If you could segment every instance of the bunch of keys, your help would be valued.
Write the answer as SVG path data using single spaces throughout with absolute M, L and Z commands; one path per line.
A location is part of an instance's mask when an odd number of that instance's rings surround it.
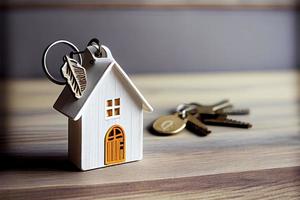
M 249 123 L 235 120 L 227 118 L 228 115 L 245 115 L 249 114 L 249 109 L 234 109 L 232 104 L 230 104 L 228 100 L 223 100 L 219 102 L 212 105 L 206 105 L 195 103 L 186 104 L 182 104 L 178 105 L 175 113 L 171 115 L 163 116 L 154 121 L 153 126 L 154 130 L 161 134 L 168 135 L 176 134 L 182 131 L 186 127 L 190 130 L 201 136 L 205 136 L 212 132 L 205 126 L 208 125 L 223 126 L 241 128 L 250 128 L 253 126 Z

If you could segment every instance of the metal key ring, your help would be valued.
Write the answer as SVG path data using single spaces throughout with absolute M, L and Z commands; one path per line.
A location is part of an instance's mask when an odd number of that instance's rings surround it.
M 187 113 L 192 111 L 196 109 L 198 107 L 195 105 L 190 104 L 182 103 L 184 104 L 179 104 L 176 109 L 176 112 L 180 113 L 180 115 L 184 118 L 186 117 Z
M 72 43 L 66 40 L 57 40 L 49 45 L 46 49 L 43 54 L 43 60 L 42 62 L 44 71 L 49 79 L 53 82 L 57 84 L 62 85 L 66 84 L 66 81 L 61 81 L 57 79 L 49 73 L 48 68 L 46 62 L 47 55 L 50 49 L 54 46 L 61 43 L 65 44 L 69 46 L 74 50 L 77 52 L 80 52 L 78 48 Z M 79 54 L 78 53 L 79 58 L 79 62 L 82 66 L 82 56 Z

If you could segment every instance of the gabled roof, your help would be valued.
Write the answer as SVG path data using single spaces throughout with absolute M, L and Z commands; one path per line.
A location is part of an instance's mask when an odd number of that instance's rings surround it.
M 75 120 L 79 119 L 81 117 L 83 108 L 85 105 L 88 99 L 91 95 L 97 84 L 101 84 L 103 78 L 113 69 L 120 74 L 123 79 L 128 83 L 127 87 L 132 90 L 143 103 L 143 108 L 145 111 L 152 112 L 153 110 L 152 106 L 150 105 L 130 79 L 128 76 L 115 60 L 112 57 L 108 48 L 104 46 L 100 46 L 107 52 L 108 58 L 102 58 L 100 62 L 96 60 L 95 66 L 89 67 L 87 70 L 87 85 L 83 95 L 80 99 L 76 99 L 73 94 L 69 87 L 70 86 L 65 86 L 65 87 L 58 98 L 53 107 L 60 112 L 66 116 Z M 85 51 L 92 51 L 92 49 L 88 49 Z

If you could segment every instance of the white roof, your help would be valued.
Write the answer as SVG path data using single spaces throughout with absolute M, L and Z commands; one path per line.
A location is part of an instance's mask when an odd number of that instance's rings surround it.
M 104 46 L 100 47 L 104 48 L 108 55 L 108 58 L 104 58 L 96 61 L 95 65 L 87 69 L 87 85 L 85 91 L 83 95 L 80 99 L 76 99 L 73 94 L 69 87 L 70 86 L 65 86 L 65 87 L 58 98 L 53 107 L 60 112 L 66 116 L 75 120 L 79 119 L 81 116 L 83 108 L 89 97 L 91 95 L 97 84 L 101 84 L 103 78 L 113 69 L 120 74 L 123 79 L 128 83 L 129 89 L 136 93 L 137 97 L 141 100 L 143 107 L 144 111 L 152 112 L 153 110 L 152 106 L 150 105 L 128 76 L 120 66 L 112 57 L 110 52 L 108 48 Z M 87 51 L 92 51 L 92 49 L 87 49 Z

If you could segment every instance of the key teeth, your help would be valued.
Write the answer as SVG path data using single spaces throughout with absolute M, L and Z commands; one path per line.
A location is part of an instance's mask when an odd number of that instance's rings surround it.
M 250 128 L 253 126 L 249 123 L 248 123 L 236 120 L 226 118 L 224 119 L 205 119 L 204 118 L 203 123 L 210 125 L 216 125 L 225 126 L 241 128 Z
M 225 114 L 230 115 L 248 115 L 250 114 L 250 110 L 248 109 L 226 109 L 221 112 L 220 113 L 224 112 L 223 113 Z
M 236 120 L 230 119 L 228 119 L 230 122 L 243 125 L 247 126 L 249 128 L 253 126 L 249 123 Z M 226 123 L 226 120 L 225 121 Z

